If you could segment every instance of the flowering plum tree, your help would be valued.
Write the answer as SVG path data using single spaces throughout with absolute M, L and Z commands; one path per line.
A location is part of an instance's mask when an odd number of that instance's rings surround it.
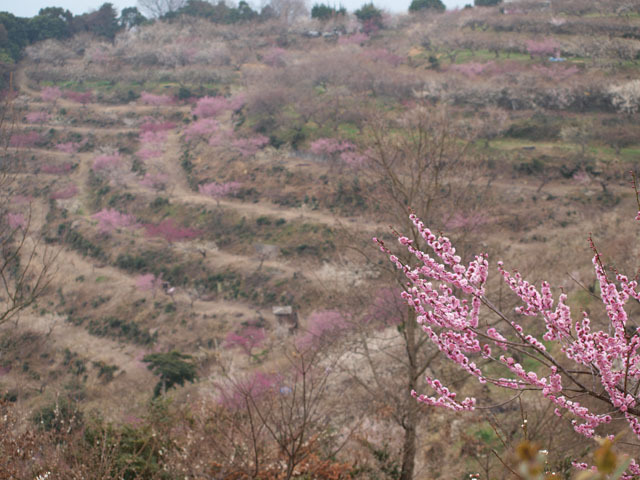
M 98 221 L 98 227 L 101 233 L 107 234 L 118 228 L 129 227 L 136 227 L 137 225 L 134 215 L 128 214 L 124 214 L 114 209 L 103 209 L 91 216 Z
M 199 185 L 198 189 L 200 194 L 212 197 L 216 199 L 219 205 L 219 200 L 225 196 L 232 195 L 238 191 L 241 187 L 241 183 L 234 181 L 222 183 L 221 184 L 214 182 Z
M 184 132 L 186 141 L 190 142 L 194 140 L 199 140 L 204 138 L 208 138 L 218 131 L 219 127 L 218 122 L 213 119 L 209 118 L 204 118 L 206 119 L 201 119 L 194 122 L 186 128 Z
M 169 218 L 164 220 L 157 225 L 151 224 L 145 224 L 144 226 L 147 235 L 153 237 L 155 236 L 164 238 L 167 242 L 172 243 L 178 241 L 196 237 L 201 233 L 197 230 L 177 225 L 173 219 Z
M 144 291 L 152 291 L 155 295 L 155 291 L 161 286 L 162 280 L 160 277 L 156 277 L 154 274 L 150 273 L 141 275 L 136 278 L 136 285 L 139 290 Z
M 65 90 L 62 95 L 66 98 L 81 104 L 84 105 L 91 102 L 93 98 L 93 91 L 80 92 L 69 90 Z
M 51 164 L 45 165 L 39 170 L 43 173 L 50 174 L 62 174 L 70 172 L 73 168 L 73 164 L 68 162 L 60 164 Z
M 40 144 L 44 141 L 43 137 L 38 132 L 32 131 L 27 133 L 19 134 L 13 134 L 9 139 L 9 146 L 19 148 L 29 148 L 34 147 Z
M 60 143 L 55 146 L 56 149 L 61 152 L 69 154 L 73 154 L 77 152 L 79 149 L 81 145 L 79 142 L 66 142 L 64 143 Z
M 119 154 L 107 154 L 101 155 L 95 158 L 91 169 L 95 172 L 101 172 L 111 170 L 119 166 L 122 160 Z
M 25 118 L 26 118 L 27 123 L 32 123 L 41 124 L 45 123 L 49 120 L 50 116 L 47 112 L 40 111 L 38 112 L 31 112 L 27 113 Z
M 225 348 L 239 348 L 249 357 L 253 357 L 253 350 L 261 345 L 264 341 L 266 337 L 264 329 L 253 326 L 247 326 L 236 332 L 230 332 L 227 336 L 224 344 Z
M 18 229 L 18 228 L 22 229 L 26 228 L 27 224 L 27 220 L 23 214 L 19 213 L 7 213 L 7 222 L 10 229 Z
M 140 98 L 142 102 L 148 105 L 157 106 L 155 107 L 174 105 L 175 103 L 175 99 L 168 95 L 158 95 L 143 91 L 141 94 Z
M 147 172 L 144 177 L 140 182 L 140 184 L 148 188 L 157 190 L 161 190 L 165 188 L 167 183 L 169 179 L 168 175 L 160 173 L 154 174 Z
M 139 127 L 141 132 L 154 132 L 171 130 L 176 128 L 176 123 L 169 121 L 157 121 L 152 117 L 144 117 L 143 122 Z
M 543 40 L 530 40 L 526 41 L 526 46 L 527 50 L 531 57 L 538 56 L 554 55 L 560 50 L 560 46 L 553 38 L 548 38 Z
M 45 102 L 54 103 L 62 96 L 62 92 L 59 87 L 54 86 L 52 87 L 44 87 L 41 91 L 40 96 L 41 94 L 41 99 Z
M 489 272 L 487 255 L 478 255 L 465 266 L 449 239 L 431 232 L 414 213 L 409 218 L 429 251 L 422 251 L 417 242 L 404 236 L 398 236 L 398 240 L 418 262 L 418 267 L 401 261 L 380 240 L 374 239 L 409 282 L 402 296 L 416 314 L 416 321 L 427 337 L 443 355 L 479 381 L 515 391 L 536 390 L 555 406 L 555 415 L 572 417 L 571 423 L 575 431 L 592 439 L 599 427 L 611 423 L 613 419 L 625 419 L 633 433 L 640 439 L 640 411 L 637 395 L 640 384 L 640 337 L 628 313 L 629 300 L 640 301 L 637 281 L 617 272 L 608 273 L 592 240 L 594 273 L 600 285 L 600 295 L 608 320 L 603 329 L 584 311 L 580 320 L 574 320 L 564 292 L 555 301 L 549 282 L 543 282 L 539 288 L 528 282 L 517 272 L 507 272 L 502 262 L 498 262 L 498 271 L 508 286 L 524 303 L 514 311 L 522 317 L 538 317 L 544 324 L 545 332 L 540 339 L 527 331 L 520 321 L 501 311 L 487 298 L 485 288 Z M 438 380 L 427 376 L 426 381 L 436 395 L 411 393 L 420 403 L 447 408 L 455 411 L 474 410 L 477 400 L 471 397 L 461 400 Z M 626 474 L 621 477 L 629 479 L 640 474 L 640 465 L 632 459 Z M 526 368 L 513 357 L 524 355 L 537 363 L 537 369 Z M 506 375 L 492 373 L 485 363 L 499 363 Z M 584 463 L 573 463 L 578 468 L 588 468 Z M 481 313 L 484 306 L 492 320 Z M 551 348 L 548 343 L 557 344 L 558 348 Z M 578 397 L 592 400 L 578 401 Z M 635 219 L 640 220 L 640 211 Z
M 76 185 L 69 185 L 63 189 L 55 191 L 51 193 L 49 198 L 53 200 L 64 200 L 72 198 L 76 196 L 78 192 L 78 189 Z
M 222 112 L 229 109 L 229 102 L 225 97 L 221 96 L 209 97 L 211 96 L 206 96 L 198 99 L 197 103 L 192 112 L 196 116 L 199 118 L 208 118 L 216 116 Z
M 269 143 L 269 139 L 263 135 L 258 134 L 252 137 L 238 138 L 234 139 L 231 143 L 231 147 L 241 155 L 244 157 L 249 157 L 255 154 Z

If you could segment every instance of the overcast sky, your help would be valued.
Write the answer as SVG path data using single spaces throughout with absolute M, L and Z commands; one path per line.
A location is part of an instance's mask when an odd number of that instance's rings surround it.
M 36 16 L 40 8 L 50 6 L 58 6 L 69 10 L 75 14 L 80 14 L 95 10 L 107 0 L 0 0 L 0 11 L 8 11 L 17 16 L 28 17 Z M 374 0 L 374 4 L 379 7 L 394 12 L 406 12 L 411 0 Z M 363 4 L 368 2 L 368 0 L 345 0 L 339 1 L 329 0 L 328 2 L 318 1 L 318 3 L 327 3 L 345 6 L 350 12 L 358 8 Z M 130 6 L 136 6 L 138 0 L 109 0 L 118 10 Z M 469 3 L 473 3 L 473 0 L 443 0 L 447 8 L 461 7 Z M 260 1 L 248 1 L 253 5 L 259 5 Z M 308 0 L 309 5 L 316 2 L 313 0 Z M 213 1 L 217 4 L 217 0 Z M 226 2 L 230 4 L 233 2 Z

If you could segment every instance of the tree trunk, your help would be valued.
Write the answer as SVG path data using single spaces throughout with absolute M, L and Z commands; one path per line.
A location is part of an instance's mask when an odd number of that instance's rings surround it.
M 418 416 L 418 404 L 414 399 L 409 397 L 407 402 L 406 415 L 403 420 L 404 433 L 405 431 L 402 455 L 402 466 L 400 480 L 413 480 L 414 472 L 416 449 L 416 435 Z M 407 390 L 406 394 L 409 395 L 411 391 L 416 389 L 417 373 L 417 352 L 416 335 L 417 325 L 415 317 L 415 311 L 409 307 L 406 323 L 406 344 L 408 364 L 407 373 Z

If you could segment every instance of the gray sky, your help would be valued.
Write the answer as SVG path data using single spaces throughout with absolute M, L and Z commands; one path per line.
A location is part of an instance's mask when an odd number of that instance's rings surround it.
M 0 0 L 0 11 L 8 11 L 17 16 L 28 17 L 36 16 L 40 8 L 51 6 L 62 7 L 71 11 L 75 14 L 81 14 L 96 9 L 108 0 Z M 406 12 L 411 0 L 374 0 L 374 4 L 379 7 L 394 12 Z M 368 0 L 345 0 L 339 1 L 331 0 L 324 2 L 320 0 L 316 3 L 327 3 L 345 6 L 350 12 L 358 8 L 363 4 L 368 2 Z M 113 5 L 120 10 L 129 6 L 135 6 L 138 0 L 109 0 Z M 466 4 L 473 3 L 473 0 L 443 0 L 448 8 L 462 7 Z M 248 3 L 255 5 L 260 3 L 256 1 L 249 1 Z M 313 4 L 316 0 L 309 0 L 308 3 Z

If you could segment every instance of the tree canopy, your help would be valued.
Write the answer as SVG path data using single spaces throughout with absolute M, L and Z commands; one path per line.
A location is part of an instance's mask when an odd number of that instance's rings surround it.
M 440 12 L 445 11 L 446 7 L 441 0 L 413 0 L 409 7 L 409 12 L 416 12 L 426 10 L 435 10 Z

